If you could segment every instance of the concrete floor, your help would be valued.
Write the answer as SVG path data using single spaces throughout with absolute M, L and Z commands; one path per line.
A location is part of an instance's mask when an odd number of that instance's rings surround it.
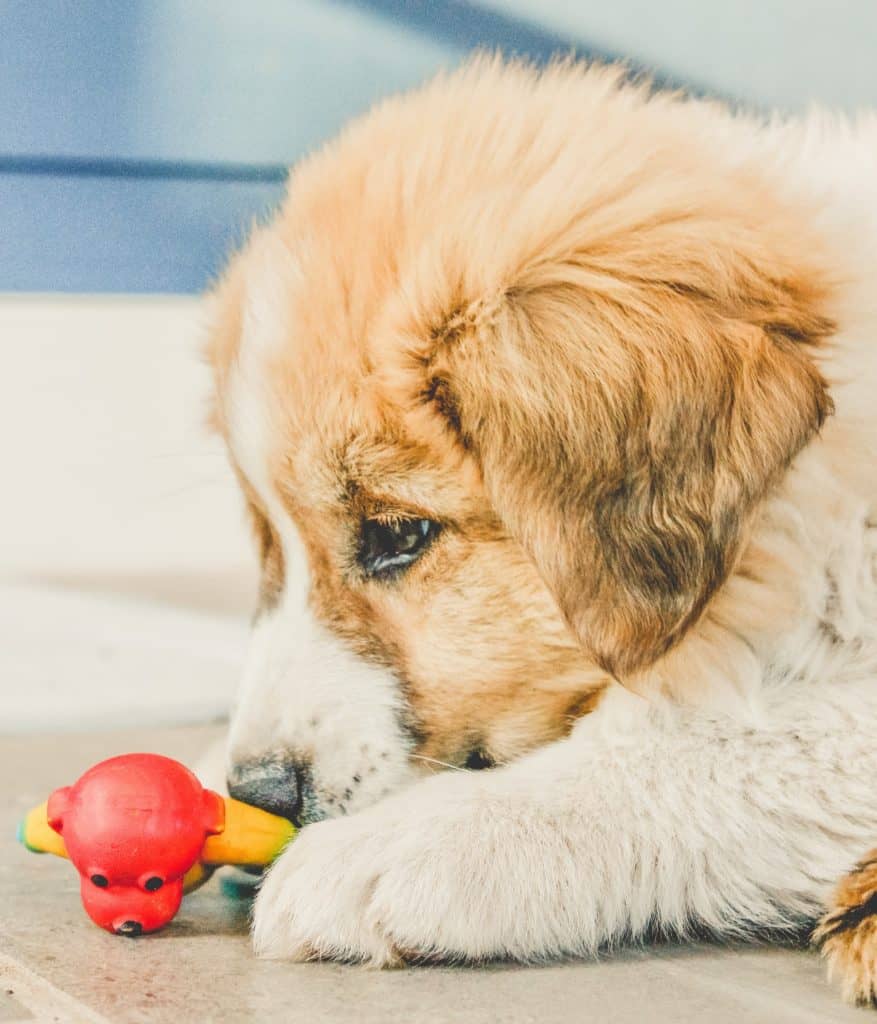
M 534 969 L 509 966 L 468 969 L 423 968 L 384 972 L 327 964 L 293 966 L 254 960 L 247 937 L 247 903 L 227 897 L 215 882 L 187 898 L 177 919 L 162 933 L 133 941 L 116 938 L 90 924 L 79 905 L 77 880 L 71 866 L 53 857 L 28 854 L 13 838 L 20 814 L 102 757 L 137 749 L 168 753 L 192 764 L 216 732 L 212 727 L 193 727 L 36 737 L 0 736 L 0 1021 L 127 1022 L 230 1022 L 277 1019 L 374 1024 L 398 1021 L 402 1024 L 518 1024 L 589 1021 L 629 1024 L 706 1021 L 715 1024 L 826 1024 L 869 1020 L 868 1013 L 844 1007 L 824 979 L 823 966 L 807 952 L 766 948 L 718 948 L 701 945 L 632 950 L 597 963 L 574 963 Z

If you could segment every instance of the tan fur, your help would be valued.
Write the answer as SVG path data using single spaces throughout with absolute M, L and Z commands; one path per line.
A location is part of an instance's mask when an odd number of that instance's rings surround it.
M 734 565 L 750 512 L 821 424 L 830 406 L 821 378 L 803 348 L 829 331 L 806 282 L 771 280 L 772 266 L 759 279 L 750 269 L 748 252 L 729 254 L 730 267 L 718 270 L 707 230 L 689 204 L 684 216 L 691 224 L 668 239 L 640 227 L 633 234 L 653 234 L 654 256 L 642 266 L 606 271 L 599 251 L 579 250 L 575 236 L 558 262 L 510 281 L 488 325 L 463 322 L 439 334 L 432 348 L 417 348 L 410 358 L 423 364 L 423 374 L 408 402 L 431 403 L 481 468 L 494 509 L 539 568 L 582 645 L 607 670 L 620 677 L 647 666 L 679 641 Z
M 305 466 L 309 481 L 295 474 L 289 460 L 282 460 L 274 475 L 307 548 L 312 576 L 311 602 L 317 617 L 364 657 L 393 668 L 410 708 L 409 726 L 422 756 L 460 764 L 474 748 L 501 762 L 564 734 L 603 684 L 602 674 L 587 665 L 561 623 L 552 600 L 517 546 L 504 535 L 491 512 L 454 486 L 424 448 L 412 449 L 363 429 L 352 444 L 338 432 L 337 462 L 324 480 Z M 445 535 L 401 580 L 392 584 L 364 579 L 354 562 L 353 544 L 360 520 L 389 514 L 434 517 L 445 523 Z M 407 462 L 415 470 L 404 483 L 400 478 Z M 516 636 L 509 633 L 510 620 L 518 625 Z M 290 437 L 290 451 L 301 443 Z
M 813 934 L 814 941 L 828 961 L 830 976 L 840 980 L 844 997 L 850 1003 L 877 1005 L 877 849 L 871 851 L 855 869 L 842 879 L 837 888 L 828 911 Z
M 281 343 L 265 355 L 265 404 L 273 439 L 271 480 L 305 541 L 313 579 L 312 604 L 320 619 L 365 656 L 392 667 L 404 688 L 421 752 L 456 763 L 475 745 L 501 761 L 562 735 L 612 674 L 631 683 L 666 656 L 690 680 L 719 620 L 703 613 L 719 590 L 723 622 L 747 615 L 745 583 L 720 590 L 738 565 L 751 573 L 750 526 L 763 500 L 832 410 L 817 358 L 832 328 L 832 282 L 802 201 L 791 207 L 752 163 L 731 168 L 698 140 L 697 125 L 718 111 L 618 86 L 617 72 L 560 66 L 539 76 L 529 68 L 478 62 L 412 96 L 388 101 L 293 171 L 284 208 L 238 258 L 217 293 L 217 324 L 209 352 L 216 371 L 218 425 L 227 431 L 229 380 L 236 371 L 245 304 L 269 272 L 261 267 L 267 243 L 283 251 L 270 288 L 288 326 Z M 410 571 L 391 584 L 366 580 L 355 564 L 356 535 L 363 517 L 427 517 L 444 524 L 440 539 Z M 284 571 L 273 550 L 271 526 L 252 496 L 266 569 L 265 602 L 275 597 Z

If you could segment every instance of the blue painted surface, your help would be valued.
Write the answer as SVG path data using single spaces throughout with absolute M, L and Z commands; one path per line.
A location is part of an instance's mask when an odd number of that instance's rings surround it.
M 151 292 L 200 291 L 254 218 L 279 199 L 285 165 L 332 133 L 347 117 L 368 105 L 376 96 L 417 82 L 437 66 L 459 59 L 459 52 L 364 9 L 309 0 L 260 0 L 252 5 L 229 0 L 0 0 L 0 290 Z
M 59 175 L 3 175 L 0 180 L 0 291 L 116 292 L 197 292 L 204 288 L 256 217 L 270 209 L 282 195 L 282 185 L 253 182 L 222 182 L 104 177 L 82 178 Z
M 463 0 L 103 0 L 0 0 L 0 290 L 197 291 L 255 216 L 277 200 L 287 165 L 334 133 L 342 123 L 381 96 L 423 80 L 439 67 L 454 65 L 472 48 L 500 49 L 544 61 L 557 52 L 609 58 L 628 55 L 665 83 L 792 110 L 814 99 L 850 109 L 874 104 L 877 64 L 872 58 L 876 8 L 859 0 L 827 5 L 796 0 L 746 0 L 722 7 L 721 18 L 700 0 Z
M 94 0 L 6 0 L 0 4 L 0 153 L 249 163 L 286 162 L 334 131 L 348 116 L 368 106 L 375 96 L 413 84 L 442 63 L 454 63 L 461 51 L 365 9 L 315 0 Z
M 383 95 L 412 85 L 476 47 L 499 48 L 541 59 L 572 48 L 565 38 L 468 0 L 261 0 L 250 4 L 229 0 L 0 0 L 0 290 L 148 292 L 193 292 L 202 289 L 253 220 L 279 200 L 286 165 L 333 134 L 342 123 Z
M 342 123 L 381 96 L 423 80 L 437 68 L 453 66 L 467 50 L 480 46 L 542 58 L 572 49 L 567 39 L 468 0 L 261 0 L 250 4 L 225 0 L 0 0 L 0 291 L 196 292 L 202 290 L 253 221 L 280 200 L 286 166 L 336 131 Z

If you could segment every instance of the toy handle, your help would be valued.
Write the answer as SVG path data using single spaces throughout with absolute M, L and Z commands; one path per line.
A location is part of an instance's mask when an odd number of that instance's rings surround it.
M 29 851 L 37 853 L 51 853 L 62 857 L 69 858 L 62 836 L 49 826 L 47 811 L 48 800 L 30 810 L 18 825 L 17 838 Z
M 230 865 L 245 867 L 264 867 L 271 863 L 296 834 L 296 828 L 286 819 L 228 797 L 222 797 L 225 808 L 225 823 L 222 833 L 207 836 L 201 854 L 201 861 L 209 866 Z

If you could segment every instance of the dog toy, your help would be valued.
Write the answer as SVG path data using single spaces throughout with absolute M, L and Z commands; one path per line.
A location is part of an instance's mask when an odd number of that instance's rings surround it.
M 160 755 L 137 753 L 107 759 L 90 768 L 72 785 L 55 790 L 47 801 L 29 812 L 19 826 L 18 838 L 30 851 L 52 853 L 70 859 L 79 873 L 82 904 L 97 925 L 119 935 L 134 936 L 158 930 L 171 921 L 179 908 L 182 896 L 207 880 L 217 866 L 263 867 L 272 861 L 296 833 L 289 821 L 204 788 L 194 774 L 175 760 Z

